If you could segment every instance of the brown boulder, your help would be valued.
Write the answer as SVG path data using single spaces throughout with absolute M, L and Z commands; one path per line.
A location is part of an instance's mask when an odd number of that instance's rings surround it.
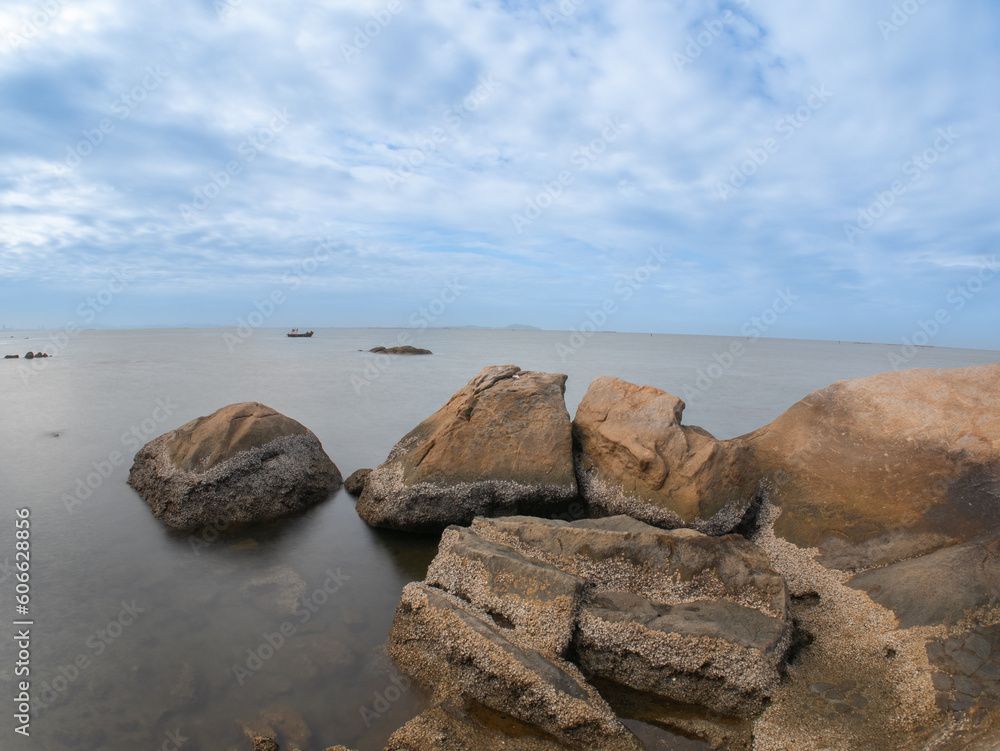
M 345 479 L 344 484 L 344 489 L 353 496 L 357 497 L 361 495 L 368 477 L 372 470 L 369 468 L 363 468 L 357 470 Z
M 604 376 L 594 379 L 579 406 L 573 423 L 578 479 L 582 495 L 595 515 L 627 514 L 642 521 L 664 528 L 690 527 L 708 534 L 727 534 L 739 523 L 759 491 L 760 475 L 751 450 L 742 440 L 719 441 L 697 426 L 681 426 L 684 401 L 651 386 L 638 386 L 619 379 Z
M 889 372 L 866 378 L 837 382 L 804 398 L 771 423 L 743 437 L 755 449 L 759 465 L 772 484 L 771 501 L 782 510 L 774 532 L 799 546 L 820 548 L 820 562 L 835 568 L 854 569 L 891 563 L 963 542 L 1000 526 L 1000 364 L 947 370 L 917 369 Z
M 486 367 L 437 411 L 400 440 L 384 462 L 369 475 L 356 509 L 369 525 L 418 532 L 439 531 L 449 524 L 468 524 L 477 516 L 495 516 L 514 513 L 546 513 L 560 510 L 576 497 L 577 488 L 573 465 L 571 427 L 564 400 L 566 375 L 522 371 L 514 365 Z
M 276 518 L 305 508 L 324 499 L 341 485 L 341 473 L 323 450 L 317 436 L 297 422 L 255 401 L 226 406 L 209 416 L 198 418 L 149 442 L 137 453 L 129 477 L 129 483 L 151 507 L 155 515 L 171 527 L 186 529 L 213 525 L 220 528 Z

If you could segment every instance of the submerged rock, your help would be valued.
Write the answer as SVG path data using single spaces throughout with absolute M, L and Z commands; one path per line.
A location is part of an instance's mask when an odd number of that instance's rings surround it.
M 690 527 L 709 534 L 723 534 L 731 531 L 740 522 L 759 490 L 761 476 L 749 446 L 742 440 L 719 441 L 699 427 L 680 425 L 685 402 L 651 386 L 638 386 L 619 379 L 604 376 L 594 379 L 579 406 L 572 424 L 580 490 L 595 515 L 625 514 L 663 528 Z
M 389 347 L 377 346 L 368 351 L 372 353 L 406 355 L 429 355 L 434 354 L 429 349 L 417 348 L 410 345 Z
M 323 450 L 317 436 L 297 422 L 255 401 L 226 406 L 209 416 L 196 419 L 147 443 L 136 455 L 129 477 L 129 484 L 138 491 L 155 515 L 171 527 L 183 529 L 249 523 L 272 519 L 301 510 L 326 498 L 341 485 L 341 473 Z
M 800 546 L 820 548 L 820 562 L 840 569 L 855 569 L 891 563 L 971 540 L 1000 526 L 1000 363 L 952 370 L 914 369 L 884 373 L 866 378 L 837 382 L 804 398 L 771 423 L 743 437 L 755 449 L 758 462 L 774 488 L 769 499 L 782 511 L 774 527 L 776 534 Z
M 477 515 L 492 516 L 514 513 L 544 513 L 560 510 L 577 496 L 577 487 L 573 465 L 570 420 L 564 403 L 565 375 L 522 371 L 514 365 L 486 367 L 439 410 L 398 441 L 385 462 L 370 473 L 356 508 L 369 525 L 415 532 L 436 532 L 451 524 L 469 524 Z

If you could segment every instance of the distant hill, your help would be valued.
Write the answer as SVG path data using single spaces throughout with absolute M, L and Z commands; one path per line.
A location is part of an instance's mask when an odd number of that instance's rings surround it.
M 526 330 L 539 331 L 543 330 L 535 326 L 520 324 L 511 324 L 503 327 L 494 327 L 474 325 L 465 325 L 447 326 L 441 328 L 460 329 L 496 330 Z

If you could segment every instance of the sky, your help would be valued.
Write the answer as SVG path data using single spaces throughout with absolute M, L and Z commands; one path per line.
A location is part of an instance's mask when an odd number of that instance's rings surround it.
M 632 2 L 485 0 L 169 0 L 4 0 L 0 19 L 0 325 L 12 328 L 234 326 L 250 317 L 274 327 L 469 325 L 733 335 L 752 327 L 767 336 L 1000 349 L 1000 5 L 993 0 L 769 0 Z

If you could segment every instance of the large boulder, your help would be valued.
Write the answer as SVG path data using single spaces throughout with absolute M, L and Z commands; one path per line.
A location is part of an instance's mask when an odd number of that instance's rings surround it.
M 486 367 L 440 409 L 398 441 L 385 462 L 369 474 L 357 506 L 358 513 L 369 525 L 416 532 L 438 532 L 450 524 L 468 524 L 477 516 L 494 516 L 516 513 L 546 513 L 560 511 L 578 495 L 573 465 L 571 427 L 564 400 L 566 375 L 522 371 L 516 365 Z
M 301 510 L 324 499 L 340 487 L 342 480 L 340 472 L 324 451 L 317 437 L 300 423 L 256 402 L 228 405 L 209 416 L 198 418 L 149 442 L 136 454 L 128 482 L 150 506 L 155 515 L 171 527 L 185 529 L 213 526 L 223 527 L 272 519 Z
M 760 474 L 749 445 L 740 440 L 719 441 L 699 427 L 680 425 L 685 402 L 655 387 L 634 385 L 620 379 L 602 376 L 593 380 L 579 406 L 573 424 L 579 487 L 593 514 L 606 515 L 625 514 L 663 528 L 690 527 L 709 534 L 724 534 L 736 527 L 759 492 Z
M 772 485 L 770 500 L 782 510 L 774 528 L 776 534 L 802 547 L 819 547 L 823 564 L 842 569 L 856 569 L 888 564 L 967 541 L 1000 526 L 1000 363 L 952 370 L 916 369 L 889 372 L 861 379 L 838 382 L 805 397 L 771 423 L 743 437 L 755 449 L 758 463 Z
M 619 722 L 610 708 L 573 665 L 557 658 L 546 657 L 505 637 L 487 613 L 453 595 L 421 583 L 411 583 L 404 588 L 389 637 L 389 653 L 398 664 L 424 686 L 434 689 L 438 702 L 471 700 L 541 731 L 563 744 L 578 749 L 641 751 L 641 745 Z

